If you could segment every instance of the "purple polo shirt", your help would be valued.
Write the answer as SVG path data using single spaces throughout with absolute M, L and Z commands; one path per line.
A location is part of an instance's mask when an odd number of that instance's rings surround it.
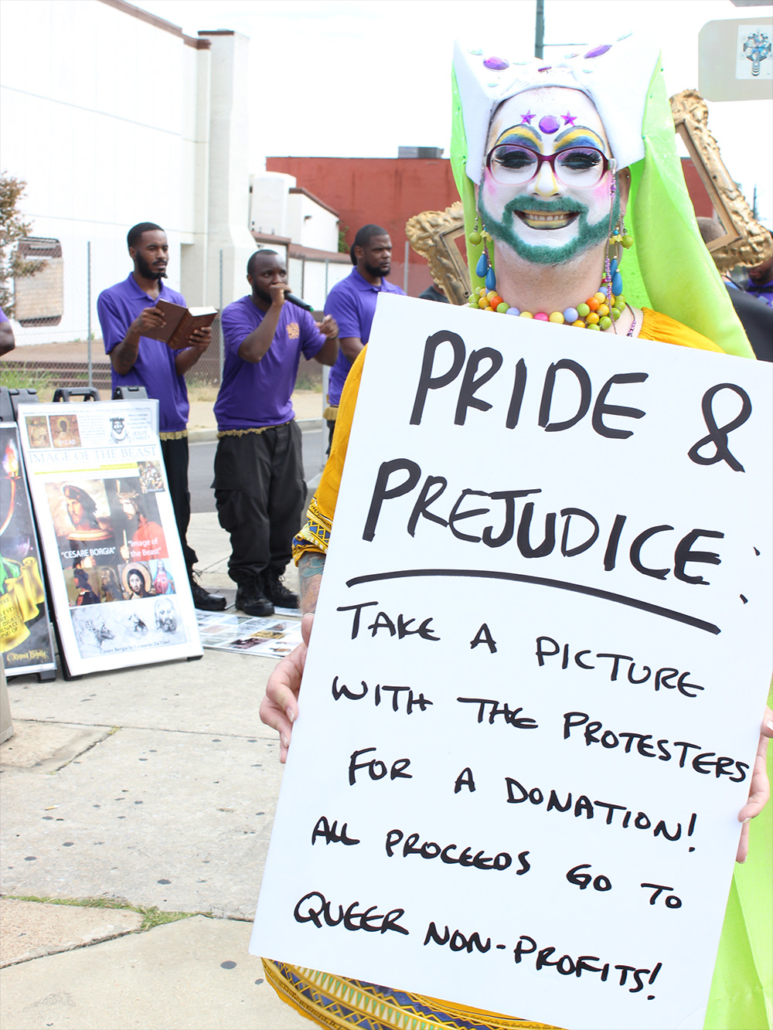
M 214 409 L 219 430 L 249 429 L 280 425 L 294 418 L 291 396 L 295 386 L 301 353 L 308 361 L 319 352 L 326 340 L 309 313 L 287 301 L 282 307 L 276 331 L 269 350 L 258 363 L 244 361 L 237 352 L 244 339 L 260 325 L 265 315 L 253 302 L 251 296 L 247 295 L 226 307 L 222 312 L 221 321 L 225 352 L 223 378 Z
M 1 307 L 0 309 L 0 323 L 9 321 Z
M 758 285 L 749 280 L 746 288 L 746 292 L 760 300 L 768 306 L 773 308 L 773 278 L 765 284 Z
M 329 292 L 324 310 L 326 314 L 331 314 L 339 326 L 339 338 L 358 337 L 364 345 L 368 342 L 379 292 L 405 295 L 403 290 L 383 278 L 379 287 L 369 284 L 354 267 L 349 276 L 334 286 Z M 329 377 L 329 404 L 335 406 L 339 404 L 342 391 L 351 366 L 350 361 L 341 350 Z
M 112 386 L 140 385 L 146 388 L 148 397 L 159 400 L 159 431 L 164 433 L 185 430 L 188 422 L 189 406 L 184 377 L 177 374 L 175 366 L 175 353 L 163 342 L 140 336 L 137 361 L 127 375 L 119 375 L 112 369 Z M 155 306 L 156 302 L 145 293 L 130 273 L 127 279 L 103 291 L 96 302 L 106 354 L 110 353 L 125 337 L 130 325 L 144 308 Z M 188 307 L 182 295 L 161 282 L 159 298 Z

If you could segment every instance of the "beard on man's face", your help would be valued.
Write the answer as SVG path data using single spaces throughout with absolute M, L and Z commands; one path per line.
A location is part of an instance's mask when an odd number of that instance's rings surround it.
M 143 278 L 152 280 L 153 279 L 160 280 L 167 277 L 166 268 L 160 269 L 156 269 L 146 262 L 142 255 L 138 252 L 136 256 L 138 274 Z
M 388 277 L 391 271 L 391 264 L 388 264 L 384 267 L 377 265 L 373 266 L 366 263 L 365 268 L 369 275 L 376 277 Z
M 258 285 L 253 285 L 253 293 L 255 297 L 264 303 L 270 305 L 273 303 L 273 299 L 270 293 L 262 289 Z

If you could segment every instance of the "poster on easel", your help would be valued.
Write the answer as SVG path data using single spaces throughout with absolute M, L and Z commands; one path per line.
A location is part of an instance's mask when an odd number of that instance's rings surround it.
M 21 405 L 19 411 L 20 439 L 49 579 L 53 609 L 69 675 L 75 675 L 202 655 L 196 617 L 168 486 L 158 433 L 157 400 L 77 404 Z
M 35 673 L 40 674 L 55 672 L 56 665 L 38 542 L 20 451 L 17 427 L 13 422 L 2 422 L 0 426 L 0 653 L 6 676 Z

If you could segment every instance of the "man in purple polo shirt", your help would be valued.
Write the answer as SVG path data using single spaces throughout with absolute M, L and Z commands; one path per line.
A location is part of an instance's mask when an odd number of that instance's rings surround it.
M 230 533 L 232 550 L 228 574 L 237 584 L 236 607 L 250 615 L 263 616 L 272 614 L 275 606 L 297 608 L 298 597 L 286 589 L 279 579 L 291 557 L 291 541 L 300 526 L 306 491 L 303 475 L 301 432 L 295 420 L 291 400 L 301 356 L 332 366 L 338 354 L 338 326 L 328 315 L 318 327 L 309 313 L 284 298 L 288 291 L 286 268 L 275 251 L 261 250 L 250 256 L 246 276 L 253 292 L 224 308 L 221 319 L 225 351 L 223 379 L 215 406 L 219 440 L 215 460 L 215 497 L 221 526 Z
M 359 228 L 350 251 L 351 262 L 355 267 L 347 278 L 332 287 L 325 305 L 325 313 L 333 316 L 338 323 L 340 338 L 340 354 L 329 376 L 328 407 L 325 412 L 331 443 L 341 394 L 352 363 L 368 341 L 379 292 L 404 294 L 404 290 L 386 281 L 391 269 L 392 242 L 386 230 L 374 223 Z
M 770 308 L 773 307 L 773 254 L 758 266 L 747 269 L 749 281 L 746 287 L 746 292 L 760 300 Z M 769 231 L 773 237 L 773 231 Z
M 164 343 L 142 335 L 144 331 L 164 324 L 163 314 L 154 304 L 159 298 L 188 307 L 183 296 L 163 284 L 168 262 L 168 242 L 164 230 L 154 223 L 144 222 L 134 226 L 128 233 L 127 242 L 134 269 L 127 279 L 103 291 L 98 298 L 97 306 L 106 354 L 110 356 L 112 367 L 112 386 L 139 385 L 145 387 L 148 396 L 159 401 L 159 433 L 173 507 L 196 608 L 208 611 L 220 611 L 226 607 L 226 598 L 206 592 L 194 579 L 193 570 L 197 557 L 186 538 L 190 517 L 190 496 L 188 488 L 188 450 L 187 427 L 189 408 L 184 374 L 197 362 L 211 342 L 210 328 L 194 330 L 188 348 L 174 352 Z
M 13 331 L 10 322 L 0 307 L 0 357 L 14 349 L 15 345 L 15 341 Z

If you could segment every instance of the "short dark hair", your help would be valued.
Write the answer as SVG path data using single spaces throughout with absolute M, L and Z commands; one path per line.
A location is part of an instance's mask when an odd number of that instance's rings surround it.
M 258 255 L 262 255 L 269 254 L 279 256 L 277 252 L 271 249 L 258 249 L 250 257 L 247 264 L 247 274 L 252 275 L 253 262 Z
M 387 230 L 375 224 L 367 224 L 359 229 L 356 234 L 354 241 L 350 250 L 350 256 L 352 264 L 356 266 L 357 260 L 354 253 L 355 247 L 364 247 L 371 237 L 380 235 L 389 236 Z
M 703 242 L 707 244 L 715 240 L 724 235 L 726 231 L 722 224 L 718 220 L 711 218 L 700 216 L 696 219 Z
M 130 229 L 127 235 L 127 247 L 131 248 L 136 246 L 145 232 L 152 231 L 165 231 L 162 227 L 157 224 L 150 222 L 143 222 L 137 224 Z

